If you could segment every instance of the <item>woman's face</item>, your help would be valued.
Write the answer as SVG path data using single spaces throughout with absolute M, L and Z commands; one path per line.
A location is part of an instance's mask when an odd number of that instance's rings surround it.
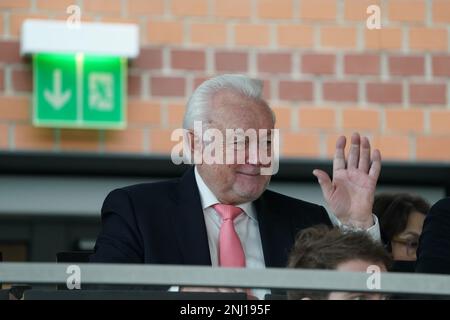
M 417 211 L 412 211 L 409 215 L 406 227 L 404 231 L 394 237 L 391 242 L 393 259 L 403 261 L 416 261 L 416 254 L 418 243 L 419 238 L 422 232 L 423 225 L 425 218 L 425 214 Z

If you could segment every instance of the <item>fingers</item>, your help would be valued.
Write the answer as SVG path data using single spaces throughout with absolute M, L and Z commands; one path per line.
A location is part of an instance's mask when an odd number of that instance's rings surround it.
M 364 172 L 367 173 L 371 172 L 371 175 L 377 178 L 381 170 L 381 156 L 379 151 L 373 153 L 371 159 L 371 147 L 369 139 L 366 137 L 360 137 L 359 133 L 354 133 L 351 138 L 351 145 L 349 150 L 347 164 L 345 160 L 345 152 L 346 138 L 343 136 L 339 137 L 336 143 L 336 147 L 335 156 L 333 160 L 333 174 L 338 170 L 347 168 L 348 169 L 359 169 Z
M 356 169 L 358 165 L 360 153 L 360 137 L 359 133 L 353 133 L 353 134 L 351 138 L 351 144 L 349 152 L 348 159 L 347 168 L 350 169 Z
M 345 156 L 344 152 L 346 143 L 346 138 L 345 136 L 341 136 L 337 139 L 336 146 L 335 155 L 333 161 L 333 174 L 337 171 L 343 169 L 345 169 L 346 166 L 345 161 Z
M 377 149 L 375 150 L 374 151 L 372 157 L 372 164 L 369 171 L 369 176 L 370 176 L 377 180 L 380 174 L 381 170 L 381 154 L 379 150 Z
M 313 175 L 317 177 L 320 186 L 323 193 L 324 197 L 326 200 L 330 198 L 334 190 L 331 179 L 327 173 L 321 170 L 317 169 L 313 170 Z
M 370 143 L 367 137 L 362 137 L 361 140 L 361 146 L 359 160 L 358 168 L 365 173 L 368 173 L 369 171 L 371 159 L 370 157 L 371 151 L 370 147 L 371 149 Z

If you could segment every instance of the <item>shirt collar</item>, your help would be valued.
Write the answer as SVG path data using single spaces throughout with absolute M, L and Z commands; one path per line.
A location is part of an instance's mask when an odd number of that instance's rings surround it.
M 202 208 L 203 210 L 216 204 L 220 203 L 218 199 L 206 184 L 198 172 L 197 167 L 194 168 L 195 177 L 199 191 Z M 237 205 L 237 207 L 241 208 L 248 216 L 256 221 L 256 216 L 255 212 L 253 208 L 252 202 L 248 202 Z

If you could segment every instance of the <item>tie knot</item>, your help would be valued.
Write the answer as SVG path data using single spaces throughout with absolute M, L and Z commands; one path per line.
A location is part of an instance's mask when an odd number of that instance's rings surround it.
M 234 220 L 238 215 L 242 213 L 242 209 L 238 207 L 231 205 L 221 204 L 217 204 L 213 206 L 216 211 L 220 214 L 223 220 L 227 220 L 229 219 Z

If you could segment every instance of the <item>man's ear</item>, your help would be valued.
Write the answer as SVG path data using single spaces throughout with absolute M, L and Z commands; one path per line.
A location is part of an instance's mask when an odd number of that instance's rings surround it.
M 192 130 L 188 130 L 187 134 L 189 147 L 191 154 L 195 153 L 194 152 L 195 144 L 196 143 L 194 139 L 195 139 L 195 136 L 193 131 Z
M 187 147 L 187 151 L 188 149 L 191 155 L 192 163 L 199 164 L 201 163 L 202 156 L 203 144 L 202 137 L 197 135 L 196 135 L 194 130 L 188 130 L 186 133 L 187 142 L 186 140 Z M 200 161 L 200 163 L 196 162 Z

